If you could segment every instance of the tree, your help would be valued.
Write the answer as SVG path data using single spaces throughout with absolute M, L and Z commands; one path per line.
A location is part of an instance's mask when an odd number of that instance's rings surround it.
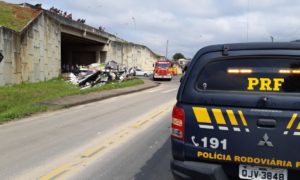
M 173 60 L 177 61 L 177 60 L 181 59 L 185 59 L 185 56 L 181 53 L 175 53 L 173 56 Z

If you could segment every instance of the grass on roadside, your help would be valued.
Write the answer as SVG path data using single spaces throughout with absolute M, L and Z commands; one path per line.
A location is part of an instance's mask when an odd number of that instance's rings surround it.
M 4 26 L 8 28 L 12 29 L 16 31 L 21 31 L 29 21 L 36 17 L 39 13 L 39 10 L 35 10 L 27 7 L 22 7 L 18 5 L 6 3 L 2 1 L 0 1 L 0 26 Z
M 132 86 L 145 83 L 139 79 L 135 79 L 126 81 L 119 83 L 109 83 L 105 85 L 98 87 L 82 90 L 77 86 L 67 83 L 61 79 L 54 79 L 48 81 L 36 83 L 25 83 L 17 85 L 0 87 L 0 123 L 2 123 L 13 119 L 20 118 L 27 116 L 36 112 L 40 112 L 47 111 L 48 107 L 45 105 L 40 105 L 39 103 L 50 100 L 57 99 L 57 98 L 71 95 L 82 94 L 101 91 Z

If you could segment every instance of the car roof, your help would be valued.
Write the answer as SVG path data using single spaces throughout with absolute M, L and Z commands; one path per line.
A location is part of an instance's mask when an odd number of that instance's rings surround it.
M 208 53 L 215 52 L 223 52 L 222 56 L 229 56 L 230 58 L 230 51 L 239 51 L 248 50 L 253 51 L 258 50 L 256 51 L 263 50 L 300 50 L 300 43 L 298 42 L 252 42 L 250 43 L 238 43 L 220 44 L 207 46 L 202 48 L 197 52 L 192 61 L 190 65 L 191 66 L 196 63 L 195 60 Z M 300 53 L 296 53 L 299 54 L 300 54 Z
M 222 44 L 207 46 L 199 50 L 198 52 L 202 52 L 221 51 L 225 49 L 223 48 L 227 48 L 230 52 L 230 50 L 253 50 L 272 49 L 291 49 L 300 50 L 300 43 L 298 42 L 272 42 L 274 43 L 268 42 L 270 43 L 264 42 L 254 42 L 252 43 L 236 43 L 226 44 Z

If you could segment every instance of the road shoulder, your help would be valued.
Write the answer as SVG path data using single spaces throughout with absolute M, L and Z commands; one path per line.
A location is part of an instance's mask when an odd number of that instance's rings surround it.
M 110 98 L 118 96 L 132 93 L 141 91 L 159 86 L 159 83 L 151 81 L 152 80 L 144 80 L 144 84 L 123 88 L 104 91 L 78 95 L 68 96 L 57 99 L 45 102 L 42 104 L 48 106 L 52 109 L 55 109 L 66 108 L 78 105 L 85 104 Z

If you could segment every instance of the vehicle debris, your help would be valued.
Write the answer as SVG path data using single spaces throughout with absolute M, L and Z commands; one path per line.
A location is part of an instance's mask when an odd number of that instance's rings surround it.
M 113 81 L 121 82 L 127 79 L 131 79 L 132 78 L 128 71 L 127 72 L 127 67 L 120 66 L 117 62 L 113 61 L 109 61 L 107 64 L 94 63 L 87 66 L 76 66 L 73 71 L 64 75 L 68 80 L 68 82 L 73 83 L 71 84 L 77 85 L 82 89 L 92 88 L 94 87 L 98 87 Z

